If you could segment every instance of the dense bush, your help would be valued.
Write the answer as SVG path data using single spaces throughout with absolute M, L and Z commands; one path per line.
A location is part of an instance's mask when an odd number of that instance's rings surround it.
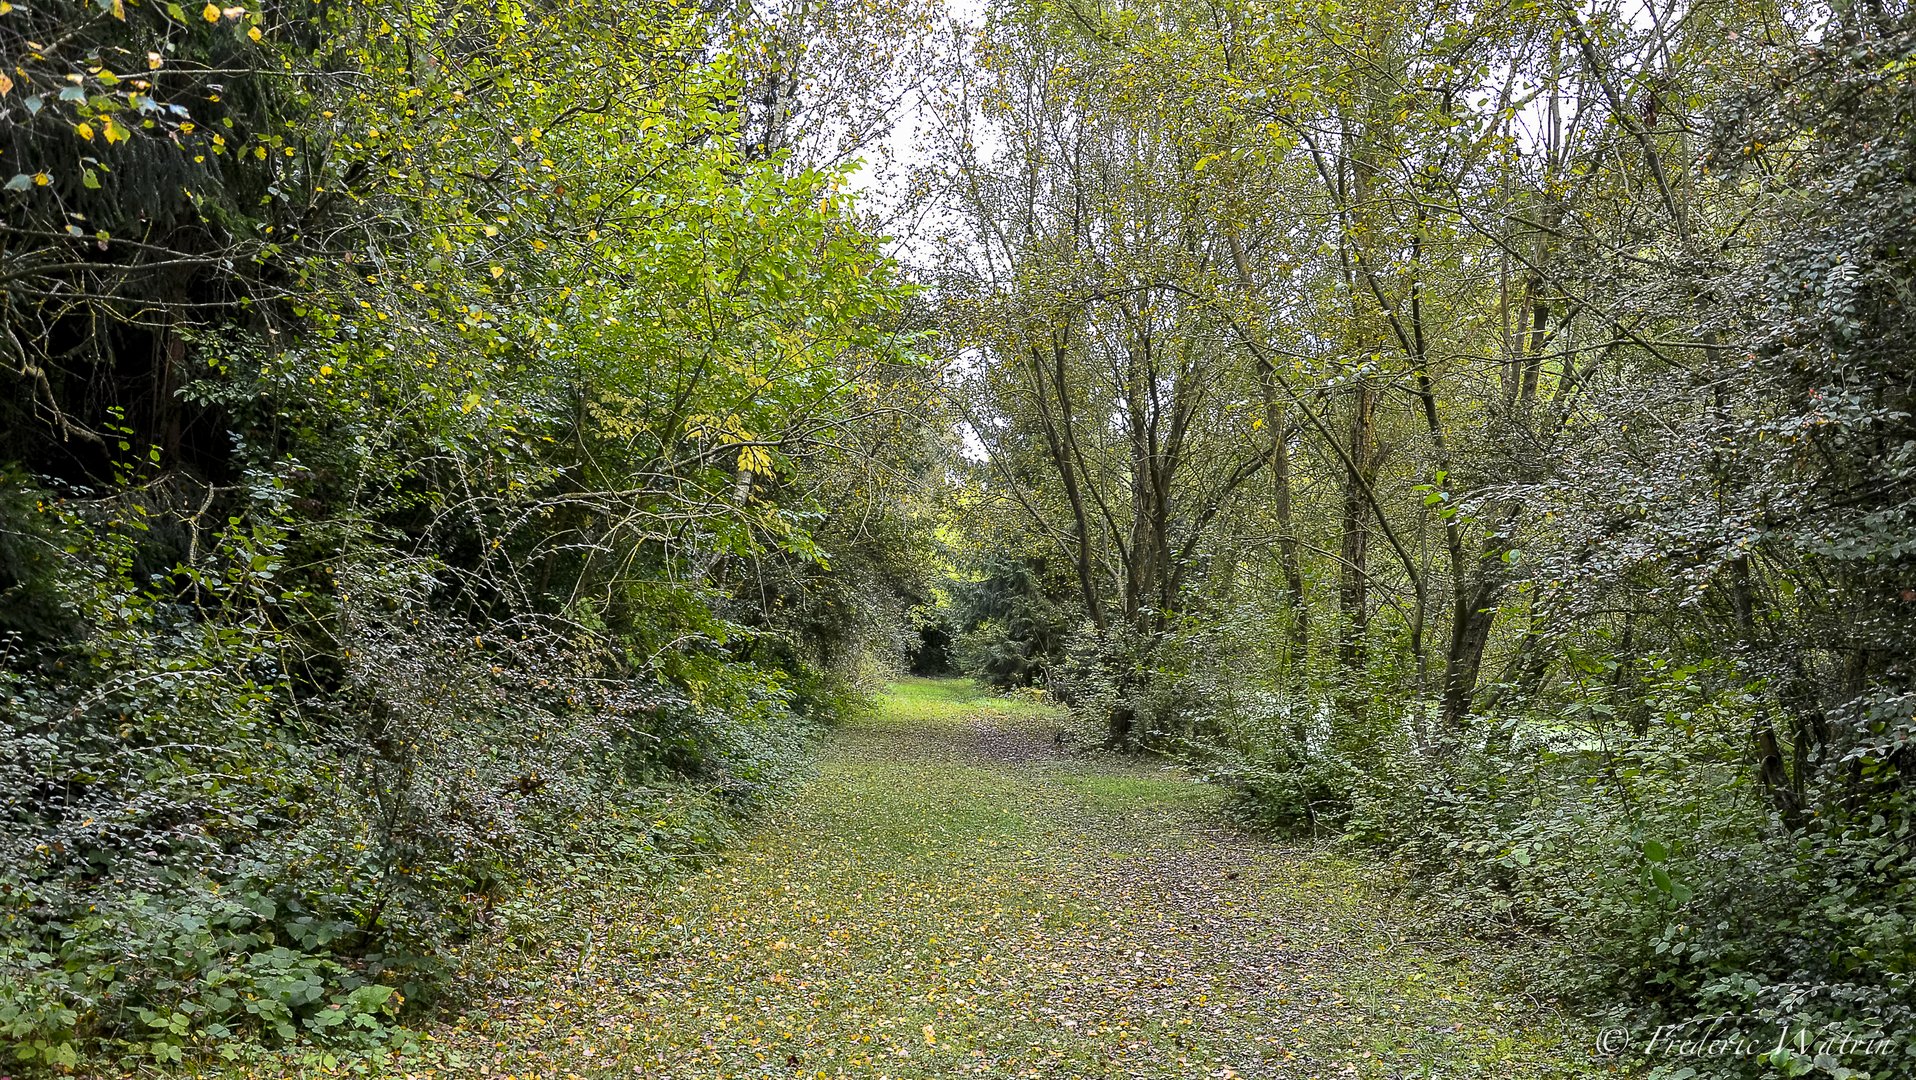
M 1585 657 L 1550 702 L 1481 720 L 1462 743 L 1441 756 L 1418 749 L 1412 705 L 1361 721 L 1306 696 L 1241 677 L 1230 661 L 1152 672 L 1157 689 L 1140 700 L 1175 703 L 1184 734 L 1156 745 L 1189 758 L 1237 794 L 1239 812 L 1253 825 L 1384 854 L 1399 866 L 1418 907 L 1448 931 L 1515 944 L 1509 975 L 1533 989 L 1637 1033 L 1637 1046 L 1657 1030 L 1745 1040 L 1753 1053 L 1673 1062 L 1650 1055 L 1666 1076 L 1691 1067 L 1727 1076 L 1802 1075 L 1844 1067 L 1900 1076 L 1916 1053 L 1908 1032 L 1915 1016 L 1916 899 L 1906 867 L 1916 827 L 1906 792 L 1858 789 L 1850 766 L 1870 754 L 1840 755 L 1807 788 L 1812 820 L 1793 827 L 1752 773 L 1748 732 L 1776 707 L 1731 664 L 1648 655 L 1620 682 L 1615 659 Z M 1842 1039 L 1872 1048 L 1866 1059 L 1816 1049 Z
M 1056 586 L 1047 581 L 1046 565 L 1043 559 L 994 561 L 983 568 L 976 579 L 957 583 L 951 620 L 957 630 L 953 651 L 957 666 L 1003 689 L 1037 685 L 1064 652 L 1068 628 L 1068 614 L 1051 593 Z
M 455 948 L 514 915 L 529 885 L 559 877 L 641 875 L 708 845 L 791 769 L 805 731 L 855 701 L 902 632 L 910 531 L 899 495 L 923 461 L 904 289 L 835 191 L 841 178 L 745 152 L 731 29 L 674 6 L 552 9 L 293 3 L 202 10 L 131 1 L 0 6 L 5 85 L 4 300 L 11 392 L 0 404 L 0 1032 L 11 1070 L 176 1061 L 266 1043 L 368 1044 L 399 1035 L 396 1020 L 440 993 Z
M 953 504 L 969 524 L 1022 510 L 1029 529 L 979 530 L 974 561 L 1029 547 L 1071 559 L 1078 588 L 1057 593 L 1073 631 L 1062 651 L 1023 656 L 1110 741 L 1189 756 L 1238 793 L 1247 819 L 1394 858 L 1423 905 L 1454 928 L 1516 940 L 1538 990 L 1629 1027 L 1637 1050 L 1658 1030 L 1746 1042 L 1742 1053 L 1649 1057 L 1659 1076 L 1916 1075 L 1916 833 L 1911 780 L 1916 634 L 1916 319 L 1915 24 L 1906 4 L 1734 10 L 1682 4 L 1651 26 L 1618 4 L 1556 9 L 1393 5 L 1315 11 L 1229 5 L 1109 17 L 1003 5 L 977 85 L 1007 118 L 959 116 L 977 259 L 943 288 L 970 349 L 961 379 L 981 453 Z M 1006 667 L 1002 632 L 964 656 L 981 673 Z

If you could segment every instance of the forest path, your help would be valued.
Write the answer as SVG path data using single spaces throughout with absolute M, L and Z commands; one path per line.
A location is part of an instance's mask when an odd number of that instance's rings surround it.
M 1155 764 L 1057 751 L 1053 711 L 991 697 L 965 681 L 905 680 L 874 715 L 841 727 L 823 747 L 817 775 L 715 865 L 667 884 L 629 910 L 608 912 L 584 961 L 529 997 L 498 1001 L 433 1039 L 463 1060 L 462 1075 L 697 1078 L 708 1077 L 1532 1077 L 1595 1074 L 1588 1035 L 1524 999 L 1498 999 L 1453 948 L 1392 944 L 1406 934 L 1364 882 L 1363 868 L 1319 851 L 1250 838 L 1221 824 L 1218 790 Z

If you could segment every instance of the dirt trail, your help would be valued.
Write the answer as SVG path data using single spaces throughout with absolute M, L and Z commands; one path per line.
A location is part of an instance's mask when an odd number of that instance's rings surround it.
M 509 995 L 434 1036 L 432 1057 L 451 1054 L 460 1075 L 700 1077 L 1526 1077 L 1598 1075 L 1586 1035 L 1524 998 L 1500 999 L 1454 950 L 1393 943 L 1418 935 L 1392 923 L 1356 866 L 1321 852 L 1264 842 L 1222 826 L 1216 789 L 1153 765 L 1065 753 L 1051 742 L 1058 719 L 1042 708 L 992 699 L 965 683 L 913 680 L 899 685 L 877 714 L 833 734 L 814 778 L 737 845 L 725 861 L 604 914 L 588 955 L 533 994 Z

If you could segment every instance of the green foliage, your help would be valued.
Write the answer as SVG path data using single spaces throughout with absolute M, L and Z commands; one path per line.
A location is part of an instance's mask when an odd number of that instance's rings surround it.
M 972 234 L 949 247 L 938 296 L 966 351 L 954 380 L 978 455 L 953 506 L 981 561 L 1041 550 L 1075 572 L 1062 623 L 1081 627 L 1045 680 L 1117 745 L 1188 755 L 1237 791 L 1247 818 L 1391 854 L 1460 928 L 1535 942 L 1539 982 L 1638 1033 L 1705 1026 L 1763 1045 L 1764 1056 L 1651 1057 L 1664 1076 L 1910 1073 L 1912 661 L 1916 659 L 1916 436 L 1911 71 L 1916 41 L 1907 4 L 1748 9 L 1680 3 L 1654 16 L 1608 2 L 1578 6 L 1228 4 L 1210 7 L 996 5 L 964 73 L 978 102 L 948 109 L 953 202 Z M 1858 1056 L 1813 1045 L 1875 1032 L 1889 1042 Z M 1002 631 L 972 662 L 1004 656 Z
M 593 921 L 524 947 L 513 987 L 439 1030 L 423 1056 L 392 1071 L 508 1075 L 649 1071 L 695 1080 L 762 1072 L 768 1044 L 779 1051 L 772 1070 L 941 1079 L 993 1060 L 1001 1073 L 1067 1077 L 1115 1075 L 1151 1080 L 1201 1073 L 1326 1072 L 1360 1052 L 1375 1075 L 1577 1077 L 1605 1074 L 1578 1052 L 1585 1032 L 1529 1013 L 1475 965 L 1393 938 L 1399 918 L 1370 868 L 1319 849 L 1274 844 L 1216 825 L 1217 789 L 1154 763 L 1058 751 L 1050 742 L 1062 713 L 967 681 L 906 679 L 821 745 L 816 776 L 714 866 L 661 888 L 613 893 L 587 910 Z M 1272 1024 L 1272 998 L 1287 999 L 1296 1023 Z M 1282 947 L 1283 957 L 1247 973 L 1246 959 Z
M 958 632 L 954 645 L 955 658 L 960 668 L 1002 689 L 1040 685 L 1063 656 L 1068 627 L 1066 610 L 1049 594 L 1045 562 L 1041 560 L 988 562 L 978 580 L 957 584 L 952 620 Z
M 1800 833 L 1786 830 L 1749 776 L 1742 748 L 1762 698 L 1739 688 L 1728 669 L 1656 664 L 1637 701 L 1654 715 L 1640 734 L 1617 722 L 1601 688 L 1556 716 L 1500 722 L 1442 767 L 1410 754 L 1373 766 L 1353 787 L 1356 809 L 1346 834 L 1351 841 L 1385 847 L 1416 873 L 1451 925 L 1479 935 L 1547 934 L 1548 986 L 1637 1033 L 1713 1022 L 1723 1037 L 1740 1037 L 1767 1051 L 1805 1031 L 1811 1044 L 1840 1037 L 1889 1041 L 1881 1055 L 1847 1064 L 1893 1075 L 1913 1049 L 1908 1042 L 1911 893 L 1903 875 L 1884 873 L 1901 858 L 1907 830 L 1896 803 L 1880 803 L 1874 823 Z M 1787 1062 L 1725 1057 L 1707 1064 L 1727 1075 L 1767 1075 Z
M 351 4 L 192 9 L 133 1 L 1 6 L 9 163 L 3 309 L 15 382 L 0 438 L 0 1030 L 25 1067 L 85 1068 L 246 1054 L 259 1044 L 361 1047 L 405 1037 L 397 1018 L 444 992 L 449 957 L 503 923 L 534 917 L 514 906 L 530 884 L 558 874 L 649 874 L 710 846 L 789 775 L 807 729 L 854 706 L 901 631 L 911 488 L 925 439 L 904 287 L 831 174 L 746 155 L 739 125 L 741 36 L 684 7 L 457 8 Z
M 1629 5 L 996 4 L 975 33 L 955 29 L 929 162 L 902 201 L 945 198 L 922 295 L 845 190 L 901 56 L 882 45 L 939 21 L 908 3 L 778 14 L 682 5 L 177 4 L 142 0 L 0 1 L 0 355 L 12 384 L 0 412 L 0 1035 L 34 1071 L 191 1066 L 204 1057 L 405 1043 L 403 1021 L 446 991 L 453 961 L 501 932 L 534 936 L 541 883 L 568 876 L 623 882 L 700 855 L 789 778 L 808 730 L 861 708 L 928 624 L 968 673 L 1067 702 L 1109 748 L 1184 754 L 1229 785 L 1257 824 L 1389 853 L 1461 929 L 1539 939 L 1565 994 L 1643 1028 L 1711 1017 L 1774 1048 L 1767 1057 L 1658 1065 L 1723 1073 L 1908 1071 L 1915 1031 L 1912 748 L 1916 735 L 1916 148 L 1916 35 L 1907 6 L 1679 6 L 1647 19 Z M 1796 1033 L 1893 1036 L 1877 1064 L 1819 1059 Z M 937 538 L 916 489 L 942 474 L 950 499 Z M 940 385 L 919 361 L 935 324 L 951 362 Z

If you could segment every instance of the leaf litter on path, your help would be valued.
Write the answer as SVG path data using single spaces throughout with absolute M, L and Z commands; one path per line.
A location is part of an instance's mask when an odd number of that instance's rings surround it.
M 906 680 L 872 716 L 842 726 L 823 746 L 815 776 L 711 867 L 598 906 L 589 947 L 533 964 L 517 983 L 426 1036 L 427 1053 L 405 1066 L 411 1076 L 735 1078 L 739 1077 L 1567 1077 L 1605 1074 L 1584 1030 L 1523 998 L 1499 998 L 1463 957 L 1393 943 L 1403 936 L 1360 865 L 1315 848 L 1273 843 L 1224 826 L 1218 791 L 1177 771 L 1107 755 L 1073 755 L 1055 745 L 1056 712 L 987 695 L 966 682 Z

